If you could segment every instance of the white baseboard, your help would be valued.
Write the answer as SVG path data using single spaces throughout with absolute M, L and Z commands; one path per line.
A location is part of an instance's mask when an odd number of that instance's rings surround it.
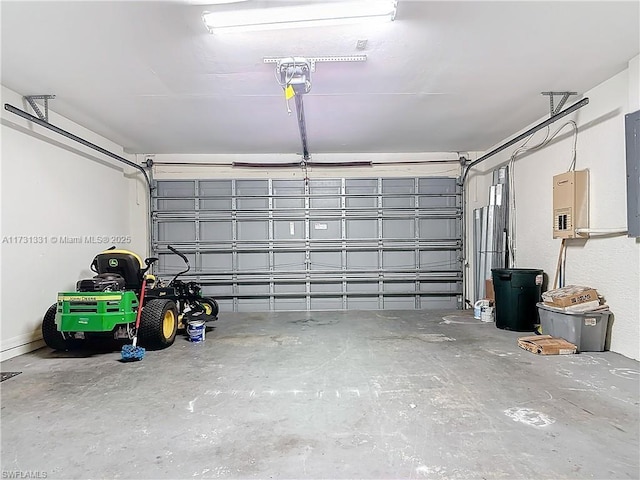
M 0 345 L 0 361 L 4 361 L 17 356 L 36 350 L 45 346 L 45 344 L 41 337 L 35 333 L 24 334 L 2 341 Z

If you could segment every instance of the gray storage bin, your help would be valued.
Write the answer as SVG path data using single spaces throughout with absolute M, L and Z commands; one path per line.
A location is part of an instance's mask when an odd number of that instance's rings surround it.
M 606 337 L 609 319 L 611 312 L 607 310 L 595 312 L 566 312 L 557 310 L 542 303 L 537 303 L 542 332 L 544 334 L 562 338 L 576 345 L 579 351 L 592 351 L 597 352 L 604 351 Z

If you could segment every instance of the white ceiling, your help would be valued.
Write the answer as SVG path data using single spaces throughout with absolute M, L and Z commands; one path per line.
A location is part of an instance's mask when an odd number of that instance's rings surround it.
M 1 5 L 2 37 L 2 84 L 22 94 L 56 94 L 50 108 L 136 153 L 300 153 L 301 147 L 295 115 L 287 116 L 283 93 L 274 76 L 274 64 L 263 64 L 263 56 L 307 56 L 367 54 L 367 63 L 319 63 L 312 77 L 312 92 L 304 97 L 310 153 L 482 151 L 549 112 L 548 99 L 539 92 L 573 90 L 581 94 L 627 67 L 627 62 L 639 53 L 639 2 L 520 2 L 399 1 L 396 21 L 380 25 L 324 27 L 210 35 L 201 21 L 201 12 L 215 8 L 187 0 L 181 2 L 3 1 Z M 282 5 L 281 1 L 248 1 L 234 5 Z M 355 49 L 357 39 L 369 40 L 364 53 Z

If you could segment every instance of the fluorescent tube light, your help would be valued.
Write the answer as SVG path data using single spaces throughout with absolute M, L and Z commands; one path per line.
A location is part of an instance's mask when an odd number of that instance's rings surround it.
M 204 12 L 202 17 L 205 24 L 211 33 L 222 31 L 257 30 L 312 26 L 357 23 L 365 21 L 386 21 L 395 19 L 397 7 L 397 0 L 366 0 L 362 1 L 339 2 L 256 9 L 245 9 L 214 12 Z
M 201 6 L 208 5 L 206 6 L 213 5 L 220 5 L 234 3 L 238 3 L 248 1 L 246 0 L 182 0 L 191 5 L 203 5 Z

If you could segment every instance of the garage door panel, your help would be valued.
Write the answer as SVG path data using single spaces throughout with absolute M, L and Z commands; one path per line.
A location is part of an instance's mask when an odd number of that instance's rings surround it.
M 258 210 L 264 210 L 269 208 L 269 188 L 268 181 L 264 180 L 238 180 L 236 185 L 237 203 L 237 211 Z
M 200 242 L 228 242 L 232 240 L 232 224 L 227 221 L 199 221 L 200 231 Z
M 340 207 L 340 202 L 339 191 L 338 193 L 334 193 L 327 197 L 321 198 L 316 198 L 311 200 L 310 203 L 311 208 L 315 211 L 322 210 L 328 210 L 335 209 Z
M 233 260 L 232 254 L 228 252 L 224 252 L 220 253 L 200 253 L 201 267 L 201 271 L 206 273 L 229 272 L 232 270 Z
M 353 215 L 360 214 L 362 210 L 366 209 L 370 210 L 376 208 L 378 204 L 378 181 L 375 179 L 346 179 L 345 184 L 347 215 Z
M 364 282 L 347 282 L 347 287 L 346 291 L 349 293 L 378 293 L 379 288 L 377 279 L 376 281 Z
M 274 216 L 279 214 L 290 215 L 304 215 L 305 200 L 304 199 L 304 181 L 280 180 L 274 180 L 272 183 L 272 189 L 274 209 L 273 210 Z
M 360 220 L 346 219 L 346 238 L 353 239 L 369 239 L 374 240 L 378 238 L 378 221 L 375 219 L 367 220 L 369 219 Z
M 297 283 L 276 283 L 274 286 L 274 293 L 278 294 L 299 293 L 305 293 L 305 284 L 299 282 Z
M 220 298 L 220 296 L 214 295 L 208 295 L 215 298 L 217 298 L 217 302 L 219 307 L 219 311 L 222 312 L 230 312 L 234 311 L 234 304 L 233 300 L 224 298 Z
M 163 211 L 189 211 L 195 208 L 195 181 L 167 181 L 158 187 L 158 196 L 156 200 L 156 210 Z
M 310 288 L 311 293 L 342 293 L 342 283 L 336 283 L 311 283 Z
M 342 256 L 341 252 L 313 251 L 310 254 L 310 270 L 313 271 L 340 270 L 342 267 Z
M 420 179 L 419 186 L 418 207 L 427 209 L 450 208 L 460 207 L 461 203 L 461 197 L 458 193 L 458 189 L 457 185 L 437 179 Z
M 200 197 L 199 201 L 201 209 L 208 210 L 231 211 L 232 207 L 232 182 L 229 180 L 220 180 L 218 181 L 199 181 L 198 186 Z
M 269 291 L 269 284 L 259 284 L 253 283 L 251 284 L 239 284 L 237 287 L 237 291 L 240 296 L 247 295 L 257 295 L 255 294 L 263 295 L 268 297 Z
M 267 272 L 269 268 L 269 254 L 260 252 L 252 253 L 242 252 L 237 254 L 238 261 L 237 266 L 239 271 L 244 271 L 251 272 L 262 271 Z
M 342 303 L 342 297 L 338 296 L 334 297 L 328 297 L 324 296 L 322 297 L 315 297 L 310 299 L 310 310 L 340 310 L 343 308 Z
M 242 298 L 242 301 L 238 300 L 234 305 L 235 311 L 243 313 L 246 312 L 263 312 L 271 310 L 270 303 L 268 298 Z
M 383 253 L 383 266 L 384 270 L 389 272 L 392 274 L 394 270 L 400 270 L 402 271 L 410 269 L 415 269 L 415 251 L 388 251 Z
M 337 180 L 309 180 L 309 197 L 311 209 L 340 209 L 341 181 Z
M 195 242 L 196 238 L 196 224 L 192 222 L 183 221 L 181 222 L 163 222 L 158 225 L 158 240 L 162 242 Z
M 202 292 L 203 296 L 211 297 L 216 298 L 218 303 L 220 303 L 225 300 L 220 300 L 220 298 L 228 297 L 233 296 L 234 291 L 233 286 L 228 284 L 226 285 L 218 284 L 213 285 L 209 285 L 203 286 Z M 228 298 L 228 302 L 232 304 L 233 303 L 232 299 Z
M 417 291 L 416 290 L 415 282 L 390 281 L 384 281 L 383 286 L 384 292 L 410 294 Z
M 383 238 L 388 239 L 415 239 L 415 220 L 411 218 L 409 219 L 385 219 L 382 221 L 383 227 Z
M 437 270 L 445 269 L 449 268 L 456 263 L 456 260 L 459 254 L 455 249 L 450 251 L 421 251 L 419 255 L 419 264 L 421 268 Z
M 168 253 L 162 253 L 157 255 L 158 260 L 157 264 L 157 268 L 165 274 L 174 275 L 184 270 L 185 270 L 185 264 L 183 260 L 178 256 L 170 252 Z M 191 265 L 195 265 L 195 254 L 185 254 Z
M 190 211 L 194 209 L 195 204 L 195 200 L 180 200 L 168 199 L 166 200 L 158 200 L 158 208 L 164 211 Z
M 304 252 L 276 252 L 273 256 L 274 260 L 273 267 L 275 272 L 290 271 L 303 271 L 305 268 L 305 256 Z
M 361 252 L 356 251 L 352 252 L 347 252 L 347 269 L 366 270 L 375 270 L 379 268 L 378 261 L 378 253 L 374 251 L 375 252 Z
M 269 239 L 269 224 L 267 220 L 261 221 L 252 221 L 245 220 L 237 222 L 237 239 L 243 241 L 254 241 L 263 242 Z
M 166 277 L 182 268 L 182 261 L 166 249 L 172 243 L 189 256 L 192 269 L 184 278 L 200 281 L 204 291 L 217 299 L 222 307 L 236 311 L 421 308 L 440 308 L 457 305 L 461 290 L 460 190 L 455 178 L 423 177 L 417 178 L 366 178 L 312 179 L 307 183 L 301 179 L 175 180 L 157 181 L 153 201 L 153 251 L 162 258 L 156 269 L 159 276 Z
M 347 298 L 347 310 L 375 310 L 379 309 L 379 303 L 377 297 L 368 297 L 352 296 Z
M 458 222 L 450 219 L 421 219 L 419 222 L 420 234 L 420 238 L 425 239 L 450 239 L 454 240 L 459 238 L 460 232 Z
M 232 209 L 232 203 L 231 199 L 201 199 L 200 202 L 200 208 L 216 212 L 220 215 L 222 215 L 226 212 L 230 212 Z
M 274 240 L 304 240 L 305 236 L 305 224 L 304 220 L 288 220 L 284 221 L 280 220 L 274 220 Z
M 158 182 L 156 190 L 159 198 L 168 197 L 194 197 L 195 193 L 195 181 L 177 181 L 167 180 L 169 181 Z
M 385 296 L 383 304 L 383 310 L 404 310 L 415 309 L 415 300 L 413 296 L 405 296 L 407 297 L 399 296 L 395 296 L 391 297 L 389 296 Z
M 433 293 L 448 293 L 455 292 L 458 286 L 455 284 L 446 284 L 441 282 L 437 282 L 420 282 L 420 291 L 428 292 Z
M 288 298 L 280 298 L 276 297 L 274 303 L 274 310 L 279 311 L 302 311 L 306 310 L 306 302 L 304 299 Z
M 341 239 L 341 224 L 340 220 L 329 220 L 321 218 L 312 218 L 310 220 L 310 237 L 312 240 L 331 239 Z
M 460 303 L 457 302 L 456 297 L 438 297 L 431 296 L 427 297 L 424 297 L 420 300 L 425 309 L 450 310 L 460 308 Z
M 275 209 L 273 213 L 274 217 L 283 216 L 289 217 L 296 216 L 300 216 L 304 217 L 304 208 L 305 206 L 303 198 L 285 198 L 281 199 L 275 198 L 274 201 L 274 205 Z
M 424 196 L 420 196 L 418 202 L 419 208 L 424 209 L 428 209 L 432 211 L 439 209 L 444 209 L 453 208 L 457 206 L 457 197 L 442 197 Z
M 415 197 L 412 195 L 415 194 L 415 183 L 414 179 L 382 179 L 382 206 L 386 208 L 414 208 L 415 204 Z

